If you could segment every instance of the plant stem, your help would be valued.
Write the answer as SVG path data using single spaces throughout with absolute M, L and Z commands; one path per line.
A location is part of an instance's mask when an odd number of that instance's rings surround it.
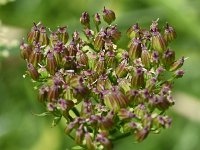
M 126 132 L 128 133 L 121 134 L 113 137 L 111 140 L 114 141 L 121 139 L 130 135 L 131 135 L 131 132 Z
M 80 114 L 76 107 L 73 107 L 72 110 L 73 111 L 75 115 L 79 117 L 80 115 Z

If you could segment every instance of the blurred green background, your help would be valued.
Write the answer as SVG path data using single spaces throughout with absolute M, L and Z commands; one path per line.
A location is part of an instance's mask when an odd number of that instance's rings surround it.
M 91 14 L 102 11 L 103 5 L 116 11 L 117 18 L 116 22 L 123 33 L 129 26 L 137 22 L 143 27 L 148 28 L 152 20 L 160 18 L 161 27 L 167 21 L 176 28 L 178 36 L 177 40 L 171 46 L 177 53 L 177 57 L 185 56 L 188 57 L 184 67 L 186 74 L 184 78 L 176 82 L 174 92 L 175 98 L 177 102 L 174 108 L 168 112 L 173 118 L 173 123 L 172 128 L 163 131 L 158 135 L 151 134 L 145 141 L 139 144 L 135 144 L 132 135 L 115 143 L 115 150 L 131 149 L 140 150 L 200 150 L 200 8 L 200 0 L 72 0 L 0 0 L 0 150 L 61 150 L 70 149 L 74 144 L 63 132 L 65 122 L 63 121 L 58 127 L 51 128 L 51 117 L 42 118 L 32 115 L 32 113 L 41 113 L 44 109 L 37 99 L 37 94 L 33 89 L 32 84 L 29 79 L 23 79 L 23 75 L 25 71 L 25 62 L 19 56 L 19 44 L 21 39 L 25 37 L 33 22 L 37 22 L 42 21 L 44 25 L 53 29 L 60 25 L 68 25 L 68 30 L 71 35 L 75 29 L 81 31 L 81 26 L 79 23 L 79 17 L 83 11 L 87 11 Z M 119 41 L 122 48 L 127 39 Z

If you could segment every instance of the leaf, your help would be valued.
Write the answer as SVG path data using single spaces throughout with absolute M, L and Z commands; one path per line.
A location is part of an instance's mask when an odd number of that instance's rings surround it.
M 84 150 L 84 148 L 80 146 L 75 146 L 71 148 L 73 149 L 71 150 Z
M 45 112 L 40 114 L 36 114 L 32 112 L 33 115 L 40 117 L 44 117 L 50 115 L 52 114 L 49 112 Z

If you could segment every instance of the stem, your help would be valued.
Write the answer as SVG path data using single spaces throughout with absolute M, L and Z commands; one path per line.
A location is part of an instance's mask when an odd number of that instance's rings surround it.
M 113 141 L 115 141 L 121 139 L 130 135 L 131 135 L 131 132 L 126 132 L 128 133 L 121 134 L 116 136 L 111 139 Z
M 68 135 L 74 142 L 75 139 L 72 135 L 68 134 Z
M 76 107 L 73 107 L 72 110 L 73 111 L 75 115 L 79 117 L 80 115 L 80 114 Z

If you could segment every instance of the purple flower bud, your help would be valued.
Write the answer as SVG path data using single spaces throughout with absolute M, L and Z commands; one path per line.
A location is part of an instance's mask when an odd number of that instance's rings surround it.
M 136 117 L 135 114 L 134 114 L 126 109 L 125 108 L 121 108 L 118 113 L 119 118 L 123 120 L 124 119 L 130 119 Z
M 84 52 L 80 51 L 77 53 L 77 54 L 76 58 L 78 63 L 83 65 L 86 66 L 88 65 L 88 57 Z
M 167 43 L 171 42 L 172 40 L 176 38 L 176 33 L 173 27 L 169 26 L 169 25 L 167 22 L 166 25 L 164 33 L 164 38 Z
M 95 146 L 94 145 L 93 140 L 89 132 L 86 132 L 85 135 L 86 145 L 89 150 L 95 150 Z
M 122 78 L 126 76 L 128 72 L 127 65 L 126 61 L 122 61 L 119 65 L 119 67 L 118 65 L 115 71 L 115 72 L 117 76 L 117 77 Z
M 136 68 L 135 73 L 136 74 L 132 77 L 131 81 L 131 85 L 135 88 L 138 89 L 142 87 L 144 87 L 144 73 L 143 68 Z
M 103 48 L 105 41 L 104 42 L 105 33 L 101 31 L 100 30 L 100 34 L 99 32 L 97 36 L 94 40 L 94 47 L 97 52 L 98 52 Z
M 141 40 L 139 39 L 134 38 L 131 42 L 130 46 L 129 51 L 128 50 L 130 60 L 133 60 L 140 57 L 142 52 Z
M 67 135 L 71 133 L 70 132 L 78 125 L 78 122 L 70 122 L 65 129 L 65 132 Z
M 46 47 L 49 43 L 49 39 L 48 36 L 46 32 L 46 27 L 42 26 L 41 25 L 40 29 L 39 42 L 41 46 L 46 45 Z
M 99 125 L 102 130 L 108 130 L 112 128 L 114 124 L 113 117 L 112 118 L 107 116 L 105 118 L 104 116 L 98 119 Z
M 28 71 L 30 75 L 33 80 L 38 80 L 39 76 L 39 74 L 37 70 L 32 64 L 28 63 L 27 66 Z
M 57 64 L 54 56 L 52 52 L 49 51 L 47 54 L 47 68 L 48 72 L 52 75 L 54 75 L 57 69 Z
M 80 16 L 80 21 L 82 25 L 84 25 L 85 28 L 90 28 L 90 17 L 88 13 L 87 12 L 83 12 L 81 18 Z
M 50 43 L 53 48 L 59 40 L 58 32 L 52 32 L 50 35 Z
M 38 26 L 34 23 L 34 25 L 31 30 L 28 34 L 27 39 L 29 44 L 31 44 L 35 41 L 37 43 L 39 39 L 40 33 Z
M 121 36 L 121 32 L 119 32 L 116 25 L 115 26 L 111 26 L 111 28 L 109 30 L 111 37 L 113 40 L 115 42 L 119 40 Z
M 94 24 L 97 26 L 101 24 L 101 20 L 99 12 L 98 14 L 97 12 L 94 16 Z
M 67 27 L 65 26 L 63 27 L 59 27 L 57 33 L 58 33 L 58 37 L 61 42 L 65 44 L 66 44 L 69 38 L 68 32 L 67 31 Z
M 139 36 L 140 27 L 139 26 L 137 22 L 136 24 L 135 24 L 128 29 L 127 32 L 127 36 L 130 38 L 135 38 Z
M 175 59 L 175 52 L 171 50 L 168 49 L 164 52 L 163 57 L 163 62 L 166 67 L 167 68 L 168 68 L 174 63 Z
M 157 79 L 155 78 L 151 78 L 147 80 L 146 83 L 146 84 L 145 88 L 149 90 L 150 91 L 152 91 L 155 87 Z
M 76 143 L 80 145 L 81 145 L 84 137 L 83 126 L 82 125 L 76 130 L 75 141 Z
M 63 111 L 67 111 L 71 109 L 74 105 L 74 102 L 70 100 L 60 99 L 59 98 L 58 103 L 60 107 Z
M 139 93 L 137 90 L 131 90 L 126 93 L 126 94 L 131 104 L 137 104 L 140 94 Z
M 143 141 L 148 135 L 149 133 L 149 129 L 148 128 L 144 128 L 140 130 L 137 130 L 136 134 L 135 137 L 136 135 L 136 140 L 139 142 Z
M 31 46 L 23 42 L 22 42 L 20 46 L 20 48 L 21 52 L 20 50 L 21 57 L 25 60 L 26 58 L 28 61 L 31 54 L 32 50 Z
M 151 64 L 150 59 L 150 54 L 148 50 L 142 50 L 141 58 L 142 62 L 147 70 L 148 69 L 149 69 Z
M 69 45 L 67 47 L 68 52 L 68 56 L 70 56 L 75 57 L 77 53 L 77 51 L 78 51 L 74 41 L 71 41 Z
M 154 49 L 160 53 L 162 53 L 166 48 L 166 43 L 164 39 L 160 33 L 158 32 L 154 32 L 152 33 L 153 35 L 151 40 L 152 48 Z
M 117 90 L 115 91 L 110 91 L 108 94 L 104 95 L 104 101 L 105 105 L 116 112 L 121 108 L 123 108 L 127 106 L 129 102 L 128 98 L 121 92 Z
M 88 39 L 92 39 L 94 35 L 94 32 L 91 30 L 87 28 L 84 30 L 84 32 L 85 34 Z
M 153 51 L 152 54 L 151 58 L 152 56 L 152 60 L 154 63 L 158 63 L 159 61 L 159 53 L 157 51 Z
M 31 64 L 34 64 L 32 65 L 36 67 L 38 64 L 39 63 L 41 62 L 43 58 L 43 54 L 41 49 L 40 46 L 41 45 L 36 45 L 33 50 L 30 56 L 29 61 Z
M 53 85 L 49 88 L 48 95 L 48 100 L 50 101 L 54 101 L 58 99 L 59 95 L 59 86 L 57 85 Z
M 54 111 L 56 107 L 55 106 L 53 103 L 47 103 L 47 107 L 48 111 Z
M 97 61 L 95 66 L 95 70 L 98 75 L 100 75 L 104 73 L 105 73 L 106 69 L 105 71 L 105 58 L 102 56 L 100 56 L 99 59 L 99 61 Z
M 96 141 L 101 143 L 107 150 L 111 150 L 112 146 L 110 140 L 106 137 L 105 137 L 104 133 L 101 133 L 97 135 L 96 140 Z
M 184 70 L 178 70 L 176 71 L 174 76 L 176 77 L 174 78 L 181 78 L 184 74 L 185 73 Z
M 74 88 L 78 88 L 83 86 L 83 81 L 84 81 L 82 77 L 78 75 L 75 75 L 71 77 L 69 83 L 70 86 Z
M 114 11 L 107 9 L 104 7 L 103 14 L 103 18 L 106 23 L 110 24 L 116 19 Z
M 173 63 L 170 68 L 170 71 L 175 71 L 181 67 L 182 67 L 185 59 L 183 56 L 182 58 L 181 58 Z
M 38 98 L 40 102 L 43 102 L 47 100 L 47 95 L 49 90 L 48 86 L 42 86 L 39 90 Z

